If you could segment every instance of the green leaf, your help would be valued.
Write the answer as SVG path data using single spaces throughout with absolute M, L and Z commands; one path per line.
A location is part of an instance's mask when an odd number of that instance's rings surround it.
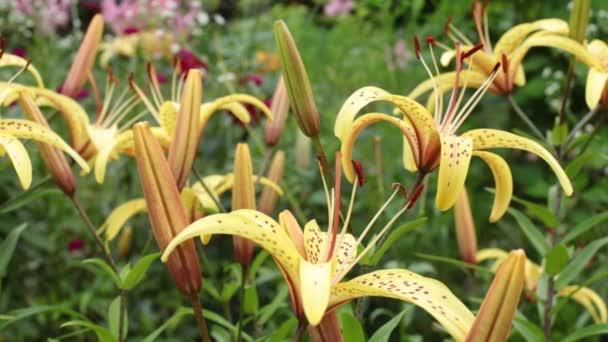
M 274 313 L 279 309 L 288 305 L 287 301 L 288 291 L 288 287 L 284 284 L 279 287 L 272 301 L 268 304 L 261 308 L 259 312 L 257 321 L 262 327 L 266 322 L 266 321 L 273 317 Z
M 603 335 L 608 334 L 608 324 L 594 324 L 577 330 L 562 340 L 562 342 L 571 342 L 579 340 L 588 337 L 599 335 Z
M 560 289 L 567 285 L 577 277 L 582 271 L 590 259 L 596 254 L 599 249 L 608 243 L 608 237 L 595 241 L 591 243 L 580 252 L 563 270 L 559 275 L 555 283 L 556 289 Z
M 39 306 L 35 306 L 22 309 L 19 309 L 9 312 L 9 315 L 6 315 L 0 318 L 0 320 L 4 320 L 4 322 L 0 323 L 0 331 L 4 331 L 8 326 L 20 320 L 39 314 L 46 313 L 44 312 L 62 313 L 68 315 L 72 317 L 84 317 L 79 313 L 70 309 L 63 305 L 43 305 Z
M 281 342 L 285 340 L 290 334 L 293 334 L 293 332 L 296 328 L 298 323 L 297 319 L 293 316 L 291 316 L 291 318 L 283 323 L 276 331 L 272 336 L 269 341 L 270 342 Z
M 208 310 L 204 310 L 203 315 L 206 320 L 213 322 L 220 325 L 229 330 L 232 335 L 236 334 L 237 330 L 237 326 L 234 325 L 223 317 L 212 311 Z M 242 336 L 245 341 L 252 341 L 252 337 L 244 332 L 242 332 Z
M 397 326 L 403 318 L 403 317 L 408 310 L 409 309 L 405 309 L 377 330 L 371 337 L 367 342 L 388 342 L 392 332 Z
M 17 243 L 21 234 L 28 225 L 24 223 L 19 226 L 11 231 L 6 238 L 0 245 L 0 279 L 4 278 L 7 273 L 7 268 L 16 248 Z
M 0 208 L 0 215 L 3 215 L 18 209 L 34 201 L 39 198 L 54 195 L 64 195 L 61 191 L 55 187 L 47 189 L 32 190 L 24 192 L 21 194 L 10 200 L 1 207 Z
M 119 273 L 119 277 L 121 281 L 121 283 L 122 285 L 128 275 L 131 271 L 131 265 L 132 264 L 128 263 L 120 269 Z
M 143 257 L 136 263 L 126 277 L 122 284 L 123 289 L 129 290 L 137 286 L 145 277 L 146 272 L 152 264 L 160 255 L 160 253 L 156 253 L 150 254 Z
M 384 243 L 373 254 L 368 262 L 370 266 L 375 266 L 379 262 L 382 257 L 389 249 L 392 245 L 404 235 L 420 227 L 427 221 L 427 217 L 421 217 L 406 223 L 393 230 L 388 236 Z
M 523 337 L 525 341 L 542 341 L 544 337 L 544 333 L 542 329 L 538 326 L 530 321 L 518 311 L 515 318 L 513 322 L 513 326 L 515 330 Z
M 162 332 L 168 328 L 177 325 L 183 316 L 192 314 L 192 310 L 187 308 L 181 307 L 176 311 L 174 315 L 170 318 L 157 329 L 143 339 L 141 342 L 152 342 L 156 341 Z
M 566 123 L 563 123 L 559 125 L 555 125 L 552 130 L 551 139 L 552 145 L 557 146 L 563 144 L 566 139 L 568 135 L 568 127 Z
M 247 284 L 244 289 L 243 308 L 245 313 L 250 314 L 257 312 L 259 306 L 259 302 L 257 290 L 255 284 Z
M 558 244 L 549 252 L 546 258 L 546 262 L 545 271 L 550 275 L 555 275 L 562 271 L 568 262 L 569 261 L 569 257 L 567 248 L 562 244 Z
M 342 330 L 344 341 L 361 342 L 365 342 L 365 334 L 363 329 L 358 319 L 350 312 L 346 311 L 339 312 L 340 325 Z
M 117 286 L 120 288 L 121 284 L 121 280 L 119 278 L 109 265 L 103 260 L 98 258 L 91 258 L 83 261 L 82 262 L 83 265 L 94 265 L 98 267 L 98 268 L 110 276 Z
M 117 338 L 113 336 L 111 332 L 106 328 L 90 322 L 81 320 L 75 320 L 64 323 L 59 327 L 63 327 L 61 328 L 75 326 L 79 327 L 83 327 L 87 328 L 95 333 L 99 342 L 116 342 Z
M 570 179 L 574 179 L 582 169 L 585 164 L 594 156 L 594 153 L 589 152 L 585 152 L 574 159 L 566 166 L 565 171 L 568 176 Z
M 114 337 L 118 338 L 119 334 L 120 308 L 120 296 L 117 296 L 111 303 L 108 310 L 108 315 L 107 319 L 110 332 L 111 332 Z M 123 337 L 125 337 L 128 330 L 128 319 L 126 316 L 126 310 L 125 313 L 125 317 L 123 317 Z
M 517 210 L 512 208 L 508 209 L 508 211 L 515 219 L 525 235 L 535 248 L 541 256 L 545 256 L 549 248 L 549 246 L 544 237 L 537 229 L 534 225 L 530 220 L 530 219 Z
M 433 261 L 437 261 L 453 265 L 458 267 L 462 269 L 471 269 L 490 274 L 494 273 L 490 269 L 480 266 L 472 264 L 451 258 L 447 257 L 443 257 L 437 256 L 421 253 L 414 253 L 415 256 L 425 259 Z
M 578 224 L 573 228 L 570 231 L 562 240 L 562 243 L 566 244 L 571 241 L 572 241 L 582 234 L 591 229 L 597 225 L 604 222 L 608 220 L 608 211 L 600 214 L 593 216 L 586 220 Z
M 550 210 L 545 207 L 526 200 L 521 199 L 515 196 L 512 196 L 512 200 L 522 205 L 527 209 L 528 213 L 541 221 L 547 226 L 552 227 L 557 227 L 559 223 L 558 219 L 555 216 Z M 485 188 L 485 190 L 491 193 L 495 194 L 495 189 L 489 188 Z

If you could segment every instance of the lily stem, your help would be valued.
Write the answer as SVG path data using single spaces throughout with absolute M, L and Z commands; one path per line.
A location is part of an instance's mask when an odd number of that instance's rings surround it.
M 193 311 L 197 322 L 198 330 L 199 328 L 199 333 L 203 341 L 204 342 L 211 342 L 206 322 L 203 316 L 202 308 L 200 302 L 199 296 L 197 292 L 191 294 L 190 298 L 193 306 Z
M 296 332 L 293 339 L 293 342 L 300 342 L 303 338 L 307 326 L 307 322 L 304 320 L 299 320 L 298 323 L 296 330 Z
M 195 176 L 198 180 L 202 186 L 203 188 L 211 198 L 216 206 L 221 210 L 221 212 L 225 213 L 227 212 L 225 208 L 224 208 L 219 200 L 207 185 L 202 176 L 196 168 L 192 168 L 193 172 Z
M 246 282 L 247 284 L 248 269 L 249 268 L 242 264 L 242 272 L 241 287 L 239 291 L 239 310 L 238 325 L 237 330 L 236 341 L 239 342 L 242 340 L 242 328 L 244 312 L 244 297 Z
M 528 116 L 523 110 L 517 103 L 511 94 L 510 93 L 507 97 L 507 98 L 512 107 L 516 113 L 524 122 L 536 136 L 536 137 L 542 141 L 544 140 L 544 137 L 542 133 L 538 128 L 531 120 Z
M 85 223 L 86 226 L 95 240 L 97 244 L 102 251 L 106 260 L 113 271 L 119 277 L 119 271 L 109 250 L 97 232 L 95 227 L 89 217 L 84 208 L 78 199 L 75 194 L 70 197 L 74 206 Z M 126 308 L 126 291 L 121 289 L 120 296 L 119 330 L 119 342 L 124 341 L 124 324 Z
M 317 158 L 321 166 L 322 171 L 329 185 L 334 183 L 334 178 L 331 170 L 329 164 L 326 154 L 320 140 L 319 135 L 310 138 L 311 139 L 316 151 Z

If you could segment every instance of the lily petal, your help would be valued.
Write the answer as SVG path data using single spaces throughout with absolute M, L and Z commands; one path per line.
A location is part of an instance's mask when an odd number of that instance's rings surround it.
M 31 73 L 35 80 L 39 88 L 44 88 L 44 83 L 40 74 L 36 68 L 32 65 L 25 59 L 19 56 L 5 52 L 0 59 L 0 68 L 4 67 L 13 66 L 23 68 L 28 64 L 28 66 L 26 70 Z
M 455 340 L 460 341 L 464 339 L 474 320 L 474 316 L 462 302 L 442 283 L 436 280 L 422 276 L 407 270 L 399 269 L 387 269 L 365 274 L 347 282 L 337 284 L 332 289 L 329 312 L 343 304 L 359 297 L 372 296 L 378 296 L 399 299 L 416 305 L 422 308 L 433 316 L 448 332 Z
M 139 198 L 127 202 L 114 209 L 107 218 L 101 228 L 105 228 L 106 239 L 110 241 L 114 239 L 128 220 L 137 214 L 147 212 L 147 208 L 145 200 L 143 198 Z
M 468 87 L 477 88 L 483 84 L 487 80 L 488 76 L 478 71 L 470 70 L 462 70 L 460 73 L 459 82 L 459 86 L 463 86 L 466 81 Z M 435 82 L 441 90 L 442 93 L 452 88 L 457 78 L 456 76 L 456 72 L 446 72 L 448 73 L 443 73 L 434 78 Z M 415 87 L 407 96 L 413 98 L 417 98 L 434 88 L 432 79 L 427 79 Z M 434 109 L 434 101 L 428 102 L 433 104 L 433 108 L 426 107 L 431 113 Z M 435 99 L 432 95 L 431 99 Z
M 445 135 L 441 134 L 441 160 L 439 166 L 439 171 L 436 202 L 437 209 L 444 211 L 452 207 L 463 189 L 472 154 L 473 146 L 471 138 L 452 135 Z
M 508 208 L 512 197 L 513 187 L 513 181 L 511 172 L 509 166 L 503 158 L 496 154 L 490 152 L 480 151 L 474 151 L 473 155 L 479 157 L 485 161 L 490 168 L 494 178 L 496 191 L 493 205 L 489 220 L 491 222 L 496 222 L 502 217 Z
M 159 107 L 158 114 L 158 118 L 160 126 L 165 130 L 168 136 L 173 137 L 175 133 L 175 129 L 176 125 L 177 115 L 179 108 L 179 104 L 175 102 L 171 101 L 166 101 Z M 146 97 L 140 96 L 141 99 L 147 99 L 144 101 L 149 101 Z
M 301 259 L 300 265 L 301 292 L 303 309 L 309 324 L 315 326 L 319 324 L 323 317 L 329 304 L 331 285 L 331 263 L 327 262 L 316 264 Z
M 540 30 L 544 30 L 559 34 L 567 34 L 569 30 L 569 25 L 565 20 L 550 18 L 552 19 L 543 19 L 530 23 L 519 24 L 513 27 L 503 34 L 494 47 L 494 56 L 498 61 L 504 52 L 507 56 L 517 48 L 525 39 L 529 35 L 535 31 Z
M 323 249 L 328 242 L 328 236 L 327 232 L 322 232 L 315 220 L 311 220 L 305 225 L 304 232 L 304 243 L 307 259 L 310 263 L 319 263 L 325 261 L 319 259 Z M 335 271 L 331 274 L 342 274 L 342 270 L 350 265 L 357 255 L 357 245 L 356 240 L 352 234 L 338 234 L 336 243 L 338 244 L 335 252 L 334 253 L 337 264 Z
M 265 114 L 267 118 L 272 119 L 273 116 L 268 107 L 260 100 L 250 95 L 244 94 L 233 94 L 227 96 L 221 97 L 211 102 L 202 104 L 200 112 L 200 117 L 199 130 L 202 134 L 206 125 L 212 114 L 222 109 L 226 109 L 235 108 L 230 103 L 244 103 L 249 104 L 260 110 Z M 250 119 L 246 119 L 237 109 L 237 114 L 240 115 L 239 119 L 244 123 L 248 123 Z
M 557 177 L 566 195 L 569 196 L 573 193 L 572 185 L 567 175 L 554 157 L 543 146 L 532 140 L 504 131 L 492 129 L 477 129 L 466 132 L 462 135 L 473 139 L 473 147 L 475 151 L 496 148 L 507 148 L 523 150 L 536 154 L 544 160 L 550 166 Z
M 164 263 L 179 244 L 201 235 L 216 234 L 223 234 L 239 236 L 251 240 L 270 253 L 284 271 L 289 275 L 291 279 L 299 279 L 299 254 L 291 240 L 280 225 L 271 218 L 264 214 L 253 210 L 244 209 L 235 211 L 228 214 L 216 214 L 207 216 L 192 223 L 182 231 L 170 242 L 162 256 Z
M 359 89 L 349 96 L 338 113 L 336 117 L 334 128 L 334 133 L 342 142 L 348 134 L 348 132 L 352 130 L 353 123 L 356 115 L 363 107 L 381 97 L 390 95 L 391 94 L 378 87 L 368 86 Z
M 417 165 L 420 159 L 419 152 L 419 143 L 417 135 L 411 124 L 408 123 L 398 118 L 382 113 L 368 113 L 356 119 L 353 123 L 350 130 L 342 138 L 341 150 L 342 158 L 342 164 L 344 168 L 344 173 L 347 179 L 351 182 L 353 182 L 355 178 L 355 171 L 351 161 L 354 144 L 360 132 L 366 127 L 379 121 L 384 121 L 392 124 L 400 129 L 408 143 L 404 148 L 409 148 L 413 159 L 416 165 Z
M 596 323 L 606 323 L 608 320 L 608 311 L 606 307 L 606 303 L 604 301 L 596 292 L 589 288 L 574 285 L 570 286 L 567 286 L 561 289 L 557 294 L 557 296 L 568 297 L 568 296 L 586 308 Z
M 76 152 L 55 133 L 51 130 L 39 124 L 28 120 L 16 119 L 2 119 L 0 122 L 0 132 L 5 132 L 18 138 L 27 139 L 31 139 L 51 145 L 60 149 L 69 154 L 81 167 L 87 173 L 91 170 L 85 160 L 80 157 Z
M 590 68 L 587 75 L 585 98 L 586 102 L 589 108 L 592 109 L 596 108 L 603 94 L 606 89 L 606 85 L 608 81 L 608 72 L 602 72 L 594 68 Z
M 18 139 L 11 135 L 6 133 L 0 132 L 0 150 L 6 153 L 11 160 L 12 163 L 21 185 L 24 190 L 27 190 L 31 184 L 32 178 L 32 168 L 30 159 L 27 151 L 23 145 Z
M 414 154 L 412 148 L 409 143 L 407 139 L 404 135 L 403 140 L 403 155 L 402 155 L 404 167 L 407 170 L 411 172 L 415 172 L 418 170 L 414 156 Z

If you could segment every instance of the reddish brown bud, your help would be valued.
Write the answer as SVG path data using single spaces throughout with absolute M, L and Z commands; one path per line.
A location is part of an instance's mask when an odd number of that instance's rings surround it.
M 263 189 L 260 196 L 259 205 L 259 211 L 260 211 L 270 216 L 273 216 L 279 196 L 275 189 L 267 185 Z M 285 163 L 285 153 L 282 151 L 278 151 L 275 155 L 270 165 L 269 171 L 267 177 L 271 181 L 277 184 L 280 183 L 283 176 L 284 167 Z
M 232 196 L 232 210 L 245 209 L 256 209 L 252 163 L 249 148 L 246 143 L 239 143 L 236 149 L 234 165 L 234 182 Z M 254 246 L 251 241 L 241 237 L 233 236 L 233 242 L 235 258 L 244 267 L 248 267 L 251 262 L 253 255 Z
M 267 145 L 271 147 L 277 144 L 282 132 L 283 131 L 289 109 L 289 100 L 283 77 L 280 77 L 275 89 L 270 109 L 273 116 L 273 121 L 267 121 L 265 129 L 265 141 Z
M 462 260 L 469 263 L 476 264 L 477 243 L 475 226 L 466 189 L 464 188 L 455 204 L 454 213 L 454 219 L 459 250 Z

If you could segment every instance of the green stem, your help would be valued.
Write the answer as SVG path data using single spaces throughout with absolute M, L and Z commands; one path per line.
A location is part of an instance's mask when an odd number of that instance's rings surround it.
M 193 172 L 195 176 L 196 177 L 203 188 L 211 198 L 216 206 L 223 212 L 227 212 L 225 208 L 224 208 L 219 200 L 207 185 L 202 176 L 196 168 L 193 168 Z
M 193 306 L 193 311 L 196 319 L 199 332 L 203 342 L 211 342 L 206 322 L 203 316 L 202 308 L 200 302 L 199 296 L 196 292 L 191 294 L 190 298 Z
M 538 128 L 531 120 L 528 116 L 523 110 L 517 103 L 511 94 L 510 93 L 507 97 L 507 98 L 512 107 L 516 113 L 520 118 L 529 128 L 539 140 L 544 141 L 544 137 L 542 133 Z
M 565 112 L 572 82 L 574 74 L 574 65 L 576 61 L 576 57 L 572 57 L 570 60 L 568 69 L 567 74 L 565 87 L 562 100 L 560 109 L 558 117 L 558 125 L 562 123 L 564 118 Z
M 244 315 L 244 298 L 245 288 L 247 281 L 248 272 L 248 268 L 242 266 L 242 273 L 241 286 L 239 292 L 239 311 L 236 341 L 239 342 L 242 340 L 242 327 Z
M 317 158 L 321 166 L 322 171 L 327 183 L 332 185 L 334 182 L 334 178 L 325 152 L 320 140 L 319 135 L 310 138 L 311 139 L 316 151 Z

